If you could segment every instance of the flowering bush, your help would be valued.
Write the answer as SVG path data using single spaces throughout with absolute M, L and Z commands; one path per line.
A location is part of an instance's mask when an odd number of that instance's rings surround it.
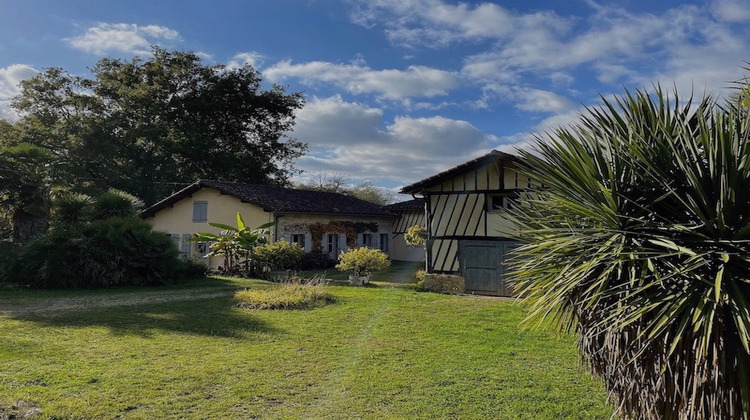
M 339 259 L 339 264 L 335 266 L 337 269 L 348 272 L 353 275 L 360 276 L 366 276 L 373 272 L 383 270 L 391 265 L 386 254 L 380 250 L 363 247 L 361 248 L 351 249 L 340 254 Z

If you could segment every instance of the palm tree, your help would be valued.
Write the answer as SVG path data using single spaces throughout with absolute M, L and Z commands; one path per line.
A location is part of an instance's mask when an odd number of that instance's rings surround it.
M 611 100 L 603 99 L 603 106 L 589 109 L 576 125 L 537 139 L 534 151 L 521 152 L 524 162 L 522 170 L 542 186 L 528 191 L 520 205 L 510 211 L 518 227 L 517 238 L 526 244 L 517 250 L 517 259 L 512 263 L 511 282 L 532 306 L 527 323 L 538 322 L 564 331 L 577 330 L 581 354 L 594 373 L 600 375 L 624 414 L 636 418 L 748 418 L 750 414 L 750 213 L 750 114 L 747 108 L 729 103 L 720 107 L 709 98 L 681 103 L 675 92 L 673 100 L 659 86 L 652 95 L 642 90 Z
M 10 216 L 12 223 L 12 234 L 14 242 L 25 243 L 45 232 L 48 227 L 51 183 L 50 172 L 52 156 L 47 150 L 26 144 L 21 144 L 16 146 L 0 149 L 0 204 Z

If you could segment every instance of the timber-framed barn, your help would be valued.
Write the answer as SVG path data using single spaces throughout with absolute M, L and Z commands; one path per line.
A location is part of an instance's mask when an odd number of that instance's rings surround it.
M 520 190 L 531 186 L 531 181 L 516 170 L 519 158 L 510 154 L 494 150 L 487 154 L 402 188 L 401 193 L 424 199 L 428 237 L 426 247 L 426 268 L 428 273 L 456 274 L 464 277 L 467 293 L 508 296 L 513 292 L 504 282 L 506 254 L 518 244 L 506 236 L 512 226 L 510 222 L 504 215 L 504 209 L 511 207 Z

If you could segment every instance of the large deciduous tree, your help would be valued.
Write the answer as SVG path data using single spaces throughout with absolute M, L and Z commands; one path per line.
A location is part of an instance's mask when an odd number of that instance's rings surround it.
M 285 135 L 293 127 L 295 112 L 304 104 L 300 93 L 287 94 L 284 88 L 276 85 L 264 90 L 260 74 L 250 66 L 231 68 L 221 65 L 205 65 L 197 54 L 190 52 L 171 52 L 155 47 L 147 59 L 137 57 L 129 61 L 107 58 L 100 60 L 91 70 L 91 77 L 74 76 L 59 68 L 51 68 L 22 83 L 22 90 L 12 104 L 24 116 L 18 124 L 21 140 L 51 150 L 70 182 L 100 188 L 114 188 L 129 192 L 150 203 L 169 193 L 175 186 L 203 178 L 259 183 L 286 184 L 290 175 L 294 173 L 293 161 L 307 149 L 305 145 Z

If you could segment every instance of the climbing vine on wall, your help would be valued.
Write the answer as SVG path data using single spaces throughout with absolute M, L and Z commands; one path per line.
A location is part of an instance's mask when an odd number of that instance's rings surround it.
M 309 229 L 312 241 L 311 248 L 313 252 L 322 252 L 322 240 L 323 236 L 326 232 L 331 233 L 344 233 L 346 236 L 347 247 L 351 248 L 355 247 L 358 234 L 366 232 L 378 232 L 378 224 L 374 222 L 332 221 L 326 224 L 320 223 L 314 223 L 309 225 Z

